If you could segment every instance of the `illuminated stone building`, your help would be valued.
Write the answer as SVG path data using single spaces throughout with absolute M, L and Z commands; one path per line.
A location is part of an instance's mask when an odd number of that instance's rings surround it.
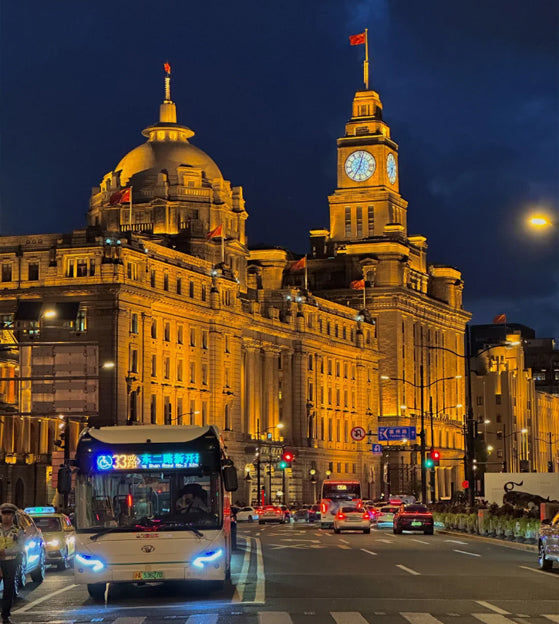
M 4 332 L 13 332 L 2 358 L 4 393 L 1 428 L 0 480 L 6 497 L 21 504 L 44 503 L 52 496 L 49 467 L 62 459 L 56 445 L 62 421 L 68 428 L 68 452 L 74 448 L 77 434 L 87 418 L 90 424 L 217 424 L 241 475 L 238 500 L 258 499 L 256 466 L 260 465 L 260 483 L 268 500 L 311 501 L 319 495 L 317 484 L 326 477 L 360 479 L 368 488 L 365 493 L 374 498 L 381 492 L 380 458 L 373 456 L 365 441 L 353 442 L 350 432 L 356 426 L 375 429 L 380 408 L 378 334 L 374 319 L 343 301 L 299 288 L 292 281 L 292 256 L 285 250 L 248 251 L 245 233 L 246 211 L 241 187 L 232 187 L 211 158 L 189 141 L 195 132 L 178 123 L 166 76 L 166 91 L 158 122 L 144 130 L 147 141 L 127 154 L 92 192 L 86 227 L 72 233 L 0 237 L 0 315 Z M 70 351 L 61 359 L 52 351 L 48 365 L 34 360 L 34 345 L 63 349 L 75 345 L 93 346 L 81 368 Z M 283 445 L 293 449 L 296 457 L 291 470 L 277 471 L 276 460 Z M 57 383 L 69 377 L 73 384 L 61 389 Z M 29 404 L 22 402 L 23 391 L 31 391 Z M 30 360 L 26 368 L 22 354 L 28 348 Z M 18 474 L 16 493 L 13 475 Z

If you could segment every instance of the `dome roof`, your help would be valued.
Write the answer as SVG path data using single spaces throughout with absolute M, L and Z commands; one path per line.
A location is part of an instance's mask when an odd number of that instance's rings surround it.
M 176 171 L 179 166 L 187 166 L 201 168 L 208 179 L 221 178 L 222 174 L 213 159 L 200 149 L 189 143 L 187 139 L 175 132 L 182 137 L 178 140 L 166 139 L 161 141 L 151 138 L 145 143 L 135 148 L 122 158 L 116 167 L 115 172 L 121 171 L 120 182 L 121 186 L 127 186 L 131 177 L 142 178 L 154 178 L 164 169 L 172 179 L 176 176 Z M 166 124 L 164 133 L 167 137 L 173 133 L 169 131 L 170 124 Z M 175 126 L 175 130 L 179 128 Z

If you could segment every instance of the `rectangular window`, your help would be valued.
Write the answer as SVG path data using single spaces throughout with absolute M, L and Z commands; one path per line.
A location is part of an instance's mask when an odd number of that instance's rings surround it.
M 39 264 L 37 263 L 29 263 L 28 266 L 28 280 L 33 281 L 35 281 L 39 279 Z
M 86 259 L 79 259 L 77 260 L 76 269 L 76 276 L 79 277 L 85 277 L 87 276 L 88 264 Z
M 362 207 L 357 205 L 356 210 L 356 234 L 358 238 L 364 237 L 363 236 L 363 228 Z
M 166 379 L 170 379 L 170 356 L 169 358 L 168 356 L 164 358 L 164 378 Z
M 95 274 L 95 259 L 91 258 L 93 259 L 90 259 L 89 268 L 90 276 L 94 276 Z
M 131 347 L 130 354 L 129 371 L 133 373 L 138 373 L 138 353 L 137 349 Z
M 178 359 L 177 364 L 177 381 L 183 382 L 183 360 Z
M 332 442 L 333 440 L 333 423 L 331 418 L 329 419 L 328 420 L 328 441 Z
M 128 279 L 134 280 L 137 281 L 139 273 L 138 268 L 138 264 L 133 262 L 128 262 L 127 265 L 127 275 Z
M 225 338 L 225 353 L 230 353 L 229 340 L 229 336 L 226 335 Z M 280 360 L 279 368 L 281 368 L 281 355 L 279 362 Z
M 189 294 L 190 298 L 194 298 L 195 294 L 194 287 L 194 283 L 195 282 L 191 281 L 189 283 Z
M 178 325 L 177 328 L 177 343 L 179 344 L 183 344 L 183 327 L 182 325 Z
M 208 385 L 207 369 L 207 365 L 203 364 L 201 368 L 201 374 L 202 380 L 201 378 L 202 385 Z
M 196 345 L 196 332 L 195 328 L 191 328 L 190 331 L 190 345 L 191 347 L 195 347 Z
M 151 374 L 152 377 L 156 377 L 157 375 L 157 357 L 156 355 L 152 355 Z
M 130 333 L 135 334 L 139 333 L 138 332 L 138 317 L 137 313 L 132 313 L 130 319 Z
M 336 441 L 339 442 L 341 441 L 340 432 L 340 422 L 338 419 L 336 422 Z
M 169 322 L 165 322 L 164 327 L 164 341 L 169 342 L 170 340 L 170 324 Z
M 367 210 L 368 226 L 368 234 L 371 238 L 374 234 L 374 207 L 372 206 L 368 206 Z
M 183 423 L 183 399 L 181 398 L 177 398 L 177 407 L 176 416 L 177 424 L 182 425 Z
M 157 424 L 157 399 L 156 395 L 151 395 L 150 412 L 150 418 L 151 424 Z
M 75 273 L 75 262 L 72 258 L 67 260 L 66 271 L 66 277 L 74 277 Z M 2 281 L 11 281 L 11 277 L 10 280 L 5 280 L 4 277 L 4 271 L 3 269 Z M 4 270 L 4 266 L 3 264 L 3 268 Z
M 207 349 L 208 347 L 208 332 L 204 330 L 202 332 L 202 347 L 203 349 Z
M 182 279 L 179 277 L 177 277 L 176 286 L 176 291 L 178 295 L 182 294 Z
M 154 318 L 154 320 L 152 320 L 151 329 L 151 338 L 153 339 L 157 339 L 157 322 Z
M 205 284 L 203 284 L 201 288 L 201 297 L 202 301 L 206 301 L 207 297 L 207 288 Z
M 351 237 L 351 208 L 349 207 L 345 207 L 345 235 L 347 238 Z
M 169 291 L 169 276 L 166 272 L 164 275 L 164 280 L 163 287 L 165 291 Z
M 172 408 L 170 400 L 170 397 L 166 396 L 164 398 L 164 424 L 169 425 L 173 424 L 172 423 Z
M 500 405 L 502 401 L 502 395 L 500 394 L 496 394 L 495 397 L 495 403 L 498 405 Z
M 155 288 L 156 284 L 156 272 L 153 268 L 150 273 L 150 286 L 153 288 Z
M 196 382 L 196 366 L 195 362 L 191 362 L 190 365 L 190 382 L 191 384 L 195 384 Z

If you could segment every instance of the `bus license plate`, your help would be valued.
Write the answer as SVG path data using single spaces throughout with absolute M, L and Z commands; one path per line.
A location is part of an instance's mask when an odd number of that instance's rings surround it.
M 134 580 L 158 580 L 163 578 L 163 572 L 159 571 L 140 571 L 136 572 L 135 571 L 133 576 Z
M 420 521 L 412 521 L 411 526 L 422 526 L 422 522 Z

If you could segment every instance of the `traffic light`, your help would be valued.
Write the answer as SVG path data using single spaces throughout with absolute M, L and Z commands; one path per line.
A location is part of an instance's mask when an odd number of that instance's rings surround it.
M 430 457 L 433 462 L 433 466 L 439 465 L 439 461 L 441 457 L 441 455 L 440 451 L 435 449 L 431 449 L 430 453 Z
M 294 459 L 294 455 L 292 451 L 283 451 L 281 460 L 279 464 L 280 469 L 285 469 L 291 467 L 291 463 Z
M 433 459 L 431 457 L 427 457 L 425 460 L 425 468 L 427 469 L 431 469 L 433 468 L 435 464 Z

